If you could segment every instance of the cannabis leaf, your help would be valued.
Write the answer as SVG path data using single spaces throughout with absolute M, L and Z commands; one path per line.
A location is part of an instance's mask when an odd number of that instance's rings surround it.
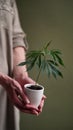
M 61 72 L 59 67 L 62 66 L 64 66 L 64 64 L 61 56 L 62 54 L 60 50 L 56 49 L 49 50 L 49 46 L 51 43 L 51 41 L 48 42 L 48 43 L 44 45 L 42 49 L 38 50 L 34 50 L 27 52 L 26 57 L 26 61 L 24 61 L 17 65 L 22 66 L 27 65 L 27 71 L 28 71 L 32 70 L 35 65 L 38 66 L 39 71 L 38 72 L 37 79 L 36 77 L 36 82 L 37 82 L 42 71 L 46 72 L 49 78 L 52 74 L 54 77 L 55 78 L 57 78 L 57 76 L 61 76 L 59 77 L 63 78 L 62 72 Z

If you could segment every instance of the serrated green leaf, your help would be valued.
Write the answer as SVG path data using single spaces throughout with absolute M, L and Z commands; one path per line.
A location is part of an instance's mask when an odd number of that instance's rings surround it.
M 26 57 L 28 58 L 26 59 L 31 59 L 39 55 L 40 53 L 40 51 L 29 51 L 31 52 L 27 53 Z
M 44 48 L 47 49 L 51 43 L 52 41 L 52 40 L 48 42 Z
M 31 61 L 25 61 L 20 63 L 19 62 L 18 66 L 23 66 L 29 64 L 30 64 Z
M 42 60 L 41 64 L 41 68 L 43 72 L 44 71 L 46 67 L 46 60 Z
M 52 71 L 52 74 L 55 79 L 57 78 L 57 73 L 56 75 L 55 71 Z
M 52 58 L 55 62 L 56 60 L 55 54 L 53 50 L 51 50 L 50 49 L 49 54 Z
M 54 53 L 57 54 L 62 54 L 60 50 L 54 50 Z
M 37 62 L 39 69 L 41 66 L 41 59 L 42 61 L 41 56 L 40 54 L 37 60 Z
M 63 60 L 62 59 L 59 55 L 55 54 L 56 57 L 60 65 L 64 66 Z
M 59 64 L 55 61 L 51 60 L 47 60 L 47 62 L 55 66 L 59 66 Z
M 27 67 L 27 71 L 31 70 L 34 66 L 35 62 L 36 61 L 31 62 Z
M 51 72 L 48 62 L 46 65 L 46 72 L 48 75 L 48 79 L 50 76 Z
M 49 64 L 51 68 L 52 72 L 54 72 L 56 75 L 61 77 L 62 79 L 63 77 L 63 76 L 61 72 L 54 66 L 51 64 Z

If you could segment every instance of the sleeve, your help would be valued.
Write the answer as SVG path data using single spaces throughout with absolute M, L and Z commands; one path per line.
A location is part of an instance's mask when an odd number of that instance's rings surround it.
M 22 27 L 21 27 L 19 18 L 17 6 L 15 0 L 14 3 L 14 8 L 13 6 L 14 10 L 13 24 L 13 48 L 16 47 L 21 46 L 25 48 L 26 50 L 28 48 L 28 44 L 26 39 L 26 35 L 22 29 Z

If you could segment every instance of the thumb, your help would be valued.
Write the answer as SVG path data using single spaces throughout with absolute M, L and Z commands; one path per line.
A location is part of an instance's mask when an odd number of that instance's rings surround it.
M 26 94 L 22 91 L 21 94 L 22 99 L 24 104 L 29 104 L 30 102 Z

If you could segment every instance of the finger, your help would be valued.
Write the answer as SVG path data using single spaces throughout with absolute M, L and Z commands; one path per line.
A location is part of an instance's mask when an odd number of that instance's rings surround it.
M 15 96 L 16 99 L 14 100 L 16 101 L 15 105 L 18 106 L 20 106 L 18 107 L 22 109 L 21 110 L 25 111 L 26 110 L 30 112 L 30 111 L 35 114 L 38 114 L 39 110 L 39 109 L 32 105 L 28 104 L 25 105 L 23 104 L 18 100 L 17 99 Z
M 39 113 L 38 112 L 34 110 L 22 109 L 21 108 L 21 112 L 27 113 L 30 114 L 37 115 L 38 117 Z
M 37 109 L 34 105 L 28 104 L 27 105 L 26 103 L 25 108 L 29 110 L 34 110 L 38 112 L 39 111 L 38 108 Z
M 25 113 L 37 115 L 38 117 L 39 113 L 39 112 L 35 110 L 30 109 L 32 108 L 29 109 L 20 105 L 18 103 L 14 105 L 20 110 L 20 111 Z
M 46 99 L 47 98 L 44 94 L 42 98 L 42 99 Z
M 27 97 L 24 92 L 17 89 L 15 90 L 20 100 L 25 104 L 30 103 L 29 99 Z
M 39 112 L 43 112 L 42 111 L 44 104 L 44 100 L 47 98 L 45 97 L 47 96 L 43 95 L 40 105 L 38 106 Z
M 35 110 L 30 110 L 29 108 L 29 110 L 26 108 L 22 107 L 18 104 L 15 104 L 15 108 L 16 106 L 20 111 L 25 113 L 37 115 L 38 116 L 39 114 L 40 113 Z
M 20 101 L 21 100 L 17 100 L 19 99 L 15 96 L 14 95 L 14 100 L 12 100 L 13 105 L 17 107 L 20 111 L 26 113 L 33 114 L 38 116 L 39 112 L 38 113 L 37 109 L 32 106 L 29 107 L 29 105 L 24 106 Z M 26 106 L 27 106 L 27 107 L 26 108 Z
M 10 83 L 12 88 L 17 89 L 17 90 L 22 92 L 22 88 L 20 84 L 15 80 L 13 79 Z
M 11 95 L 8 93 L 9 96 L 11 101 L 13 104 L 13 105 L 17 106 L 15 105 L 19 105 L 21 108 L 23 105 L 23 104 L 15 92 L 14 90 L 12 93 L 12 95 Z
M 20 94 L 23 100 L 24 104 L 29 104 L 30 102 L 27 96 L 24 92 L 20 92 L 22 93 Z
M 42 111 L 44 104 L 44 100 L 45 99 L 41 100 L 41 102 L 38 108 L 40 113 L 41 111 L 42 113 Z

